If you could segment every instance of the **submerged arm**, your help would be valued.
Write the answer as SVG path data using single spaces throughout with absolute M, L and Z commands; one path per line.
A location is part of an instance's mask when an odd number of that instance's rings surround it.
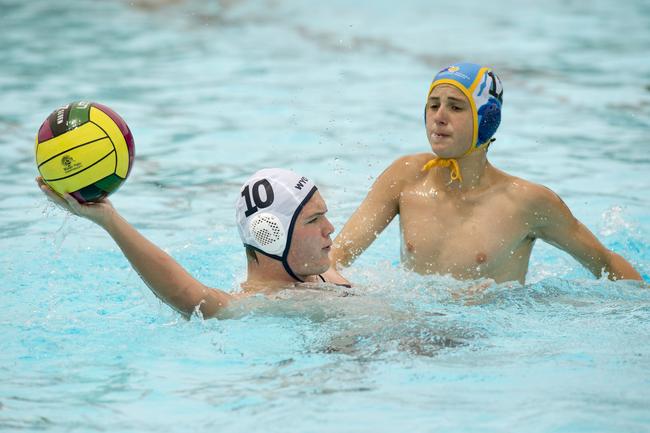
M 601 277 L 603 271 L 607 273 L 610 280 L 630 279 L 635 280 L 642 280 L 641 276 L 628 261 L 618 254 L 608 249 L 596 238 L 592 232 L 573 216 L 566 204 L 555 194 L 551 191 L 544 188 L 540 190 L 533 206 L 534 212 L 534 235 L 544 240 L 570 254 L 597 277 Z
M 113 207 L 109 201 L 105 199 L 96 203 L 80 204 L 70 195 L 63 197 L 59 196 L 38 178 L 37 182 L 49 199 L 61 207 L 76 215 L 86 218 L 94 222 L 104 229 L 112 237 L 136 271 L 154 294 L 186 318 L 190 317 L 197 307 L 205 318 L 216 316 L 233 298 L 231 294 L 209 288 L 195 279 L 180 265 L 170 256 L 147 239 L 125 220 Z

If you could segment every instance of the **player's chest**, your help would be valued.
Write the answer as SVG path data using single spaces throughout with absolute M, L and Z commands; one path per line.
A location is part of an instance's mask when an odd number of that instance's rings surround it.
M 450 256 L 449 260 L 456 260 L 455 255 L 480 262 L 488 261 L 515 249 L 527 235 L 527 230 L 517 206 L 498 196 L 485 196 L 478 200 L 457 200 L 432 192 L 428 194 L 416 190 L 403 193 L 400 200 L 400 224 L 405 252 L 420 253 L 430 256 Z

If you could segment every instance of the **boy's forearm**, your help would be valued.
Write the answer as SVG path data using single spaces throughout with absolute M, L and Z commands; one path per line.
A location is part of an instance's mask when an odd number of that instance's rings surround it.
M 338 265 L 346 267 L 350 265 L 353 260 L 353 258 L 348 249 L 345 248 L 340 245 L 337 237 L 332 247 L 332 250 L 330 254 L 330 262 L 332 266 L 336 269 Z
M 644 281 L 641 276 L 628 261 L 618 254 L 610 251 L 608 263 L 605 270 L 608 274 L 609 279 L 614 280 L 633 280 Z
M 365 239 L 357 237 L 352 239 L 347 236 L 347 223 L 343 230 L 334 240 L 330 257 L 330 264 L 335 267 L 339 265 L 346 267 L 351 265 L 356 259 L 374 240 L 376 236 L 373 236 L 369 239 Z
M 190 316 L 198 305 L 205 304 L 205 300 L 216 295 L 215 291 L 204 286 L 196 280 L 180 265 L 170 256 L 143 236 L 122 217 L 115 212 L 108 219 L 100 224 L 115 241 L 133 267 L 154 294 L 173 308 L 186 316 Z M 227 302 L 228 295 L 223 293 L 223 307 Z

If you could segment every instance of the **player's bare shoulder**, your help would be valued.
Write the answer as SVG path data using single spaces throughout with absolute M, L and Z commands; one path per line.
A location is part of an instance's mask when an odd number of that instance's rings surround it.
M 388 201 L 397 203 L 401 194 L 407 186 L 412 184 L 425 175 L 421 171 L 422 166 L 432 157 L 432 154 L 419 154 L 403 156 L 392 162 L 380 175 L 372 187 L 370 197 L 384 201 Z
M 501 187 L 503 191 L 524 213 L 528 214 L 531 218 L 535 217 L 539 218 L 549 213 L 552 209 L 565 206 L 563 202 L 557 194 L 547 187 L 509 174 L 496 169 L 498 182 L 494 182 Z
M 435 156 L 431 153 L 419 153 L 404 156 L 397 159 L 388 167 L 382 175 L 386 175 L 392 179 L 409 182 L 425 177 L 426 173 L 422 172 L 422 167 Z

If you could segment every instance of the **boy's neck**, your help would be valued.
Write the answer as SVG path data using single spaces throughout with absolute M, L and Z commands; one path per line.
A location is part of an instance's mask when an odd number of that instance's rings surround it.
M 285 288 L 294 286 L 301 283 L 289 275 L 280 261 L 264 256 L 258 253 L 258 258 L 257 263 L 249 259 L 247 269 L 247 277 L 245 281 L 240 284 L 243 290 L 250 292 L 264 292 L 281 290 Z M 298 275 L 304 282 L 312 282 L 319 281 L 316 276 L 306 276 Z
M 459 165 L 462 181 L 458 180 L 450 181 L 451 168 L 440 167 L 436 170 L 433 169 L 435 178 L 437 184 L 442 186 L 445 191 L 452 192 L 464 192 L 473 190 L 480 186 L 489 165 L 485 151 L 480 150 L 466 156 L 455 158 Z

